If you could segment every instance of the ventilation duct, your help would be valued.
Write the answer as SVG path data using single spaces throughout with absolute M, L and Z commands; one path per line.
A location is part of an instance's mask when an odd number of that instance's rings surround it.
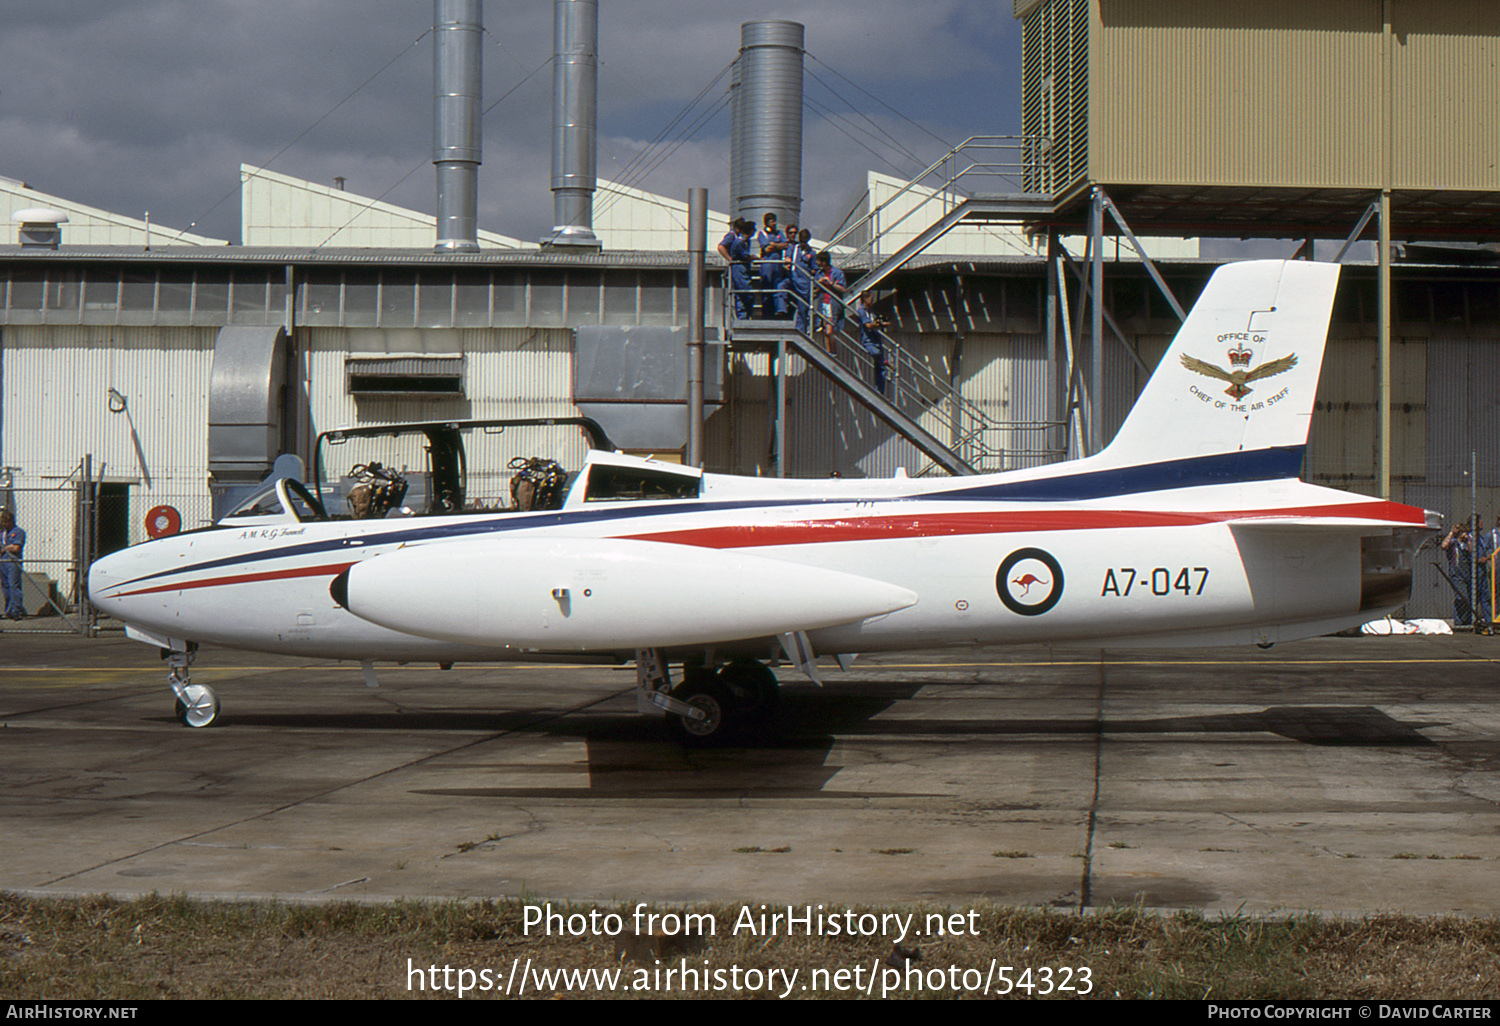
M 477 229 L 478 168 L 481 162 L 481 0 L 434 0 L 434 156 L 437 190 L 436 252 L 478 252 Z
M 743 23 L 733 91 L 731 176 L 734 214 L 760 224 L 764 213 L 775 212 L 781 224 L 800 221 L 802 137 L 804 26 L 788 20 Z
M 208 398 L 208 458 L 213 514 L 215 520 L 230 509 L 271 471 L 282 444 L 287 335 L 282 327 L 225 326 L 219 330 L 214 348 Z
M 596 182 L 596 131 L 598 35 L 598 0 L 554 0 L 554 52 L 552 188 L 554 203 L 554 228 L 541 241 L 543 245 L 597 249 L 603 245 L 592 230 L 592 205 Z

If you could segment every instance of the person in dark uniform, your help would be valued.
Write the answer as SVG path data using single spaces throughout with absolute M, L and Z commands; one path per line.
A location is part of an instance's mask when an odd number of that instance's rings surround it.
M 786 252 L 786 275 L 783 285 L 786 307 L 795 313 L 795 328 L 807 334 L 810 330 L 811 287 L 814 271 L 814 255 L 810 242 L 810 231 L 802 228 L 795 239 L 789 241 L 789 246 Z
M 5 608 L 4 617 L 14 620 L 22 620 L 25 615 L 22 588 L 22 561 L 26 535 L 24 530 L 16 526 L 14 514 L 10 509 L 0 510 L 0 590 L 3 594 Z
M 875 298 L 872 290 L 861 293 L 855 311 L 855 319 L 859 325 L 861 346 L 874 362 L 874 381 L 876 390 L 884 395 L 886 391 L 886 364 L 885 337 L 882 330 L 887 326 L 886 320 L 878 316 L 874 311 Z
M 750 272 L 751 254 L 749 240 L 750 224 L 742 219 L 734 219 L 731 223 L 731 230 L 717 246 L 717 250 L 729 269 L 729 285 L 734 301 L 734 316 L 738 319 L 747 319 L 750 315 Z
M 780 317 L 786 313 L 785 300 L 781 287 L 784 273 L 783 254 L 787 246 L 787 237 L 777 228 L 777 214 L 767 212 L 764 216 L 762 229 L 755 234 L 755 246 L 760 255 L 759 272 L 759 284 L 762 312 L 764 318 Z
M 842 326 L 845 314 L 843 297 L 847 287 L 847 281 L 842 271 L 831 264 L 831 256 L 828 250 L 823 250 L 816 255 L 814 308 L 819 320 L 819 328 L 823 332 L 825 348 L 830 353 L 837 351 L 833 336 Z

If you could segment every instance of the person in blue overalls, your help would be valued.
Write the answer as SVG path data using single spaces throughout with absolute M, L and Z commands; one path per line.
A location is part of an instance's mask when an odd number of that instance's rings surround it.
M 789 240 L 785 263 L 786 271 L 783 287 L 786 306 L 795 313 L 795 328 L 804 333 L 810 332 L 811 289 L 814 271 L 814 256 L 810 241 L 810 230 L 801 228 L 795 240 Z
M 1491 634 L 1494 630 L 1491 602 L 1492 580 L 1496 547 L 1496 532 L 1483 530 L 1481 526 L 1474 536 L 1474 554 L 1478 565 L 1475 628 L 1476 633 Z M 1476 528 L 1480 524 L 1476 516 Z
M 5 607 L 4 617 L 14 620 L 22 620 L 25 615 L 22 588 L 22 558 L 26 536 L 25 531 L 16 526 L 14 515 L 10 509 L 0 510 L 0 590 L 3 594 Z
M 742 320 L 750 317 L 750 272 L 751 254 L 749 242 L 750 223 L 742 219 L 734 219 L 731 223 L 731 230 L 717 246 L 717 250 L 729 269 L 729 285 L 734 303 L 734 317 Z
M 881 329 L 887 327 L 887 321 L 876 314 L 874 308 L 875 299 L 873 291 L 867 291 L 860 294 L 859 301 L 855 309 L 855 318 L 859 325 L 861 345 L 867 354 L 871 356 L 874 364 L 874 381 L 876 390 L 884 396 L 886 389 L 886 365 L 885 338 Z
M 759 271 L 759 286 L 761 293 L 762 316 L 768 318 L 784 316 L 786 312 L 785 301 L 781 288 L 784 273 L 783 253 L 787 247 L 787 238 L 777 227 L 777 215 L 769 212 L 764 215 L 762 229 L 755 234 L 755 246 L 760 256 Z
M 1440 549 L 1446 554 L 1449 567 L 1448 580 L 1454 591 L 1454 626 L 1468 626 L 1472 624 L 1472 607 L 1470 591 L 1472 544 L 1467 523 L 1457 521 L 1439 544 Z
M 836 351 L 834 335 L 842 326 L 845 314 L 843 296 L 848 285 L 843 272 L 832 264 L 829 251 L 823 250 L 816 255 L 814 273 L 815 281 L 814 310 L 818 318 L 819 329 L 824 335 L 825 348 L 830 354 Z

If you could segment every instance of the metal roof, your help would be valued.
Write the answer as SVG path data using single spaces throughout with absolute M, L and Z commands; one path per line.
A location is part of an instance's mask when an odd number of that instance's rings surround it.
M 479 269 L 498 266 L 687 269 L 687 251 L 602 251 L 567 253 L 550 250 L 488 250 L 472 254 L 441 253 L 414 249 L 312 249 L 289 247 L 197 247 L 175 246 L 146 250 L 138 246 L 63 246 L 53 251 L 16 245 L 0 246 L 0 261 L 15 260 L 58 262 L 204 263 L 397 266 L 471 268 Z
M 1133 183 L 1102 186 L 1138 235 L 1235 238 L 1346 238 L 1370 204 L 1378 199 L 1378 191 L 1366 189 L 1237 187 Z M 1439 240 L 1494 241 L 1500 234 L 1500 192 L 1444 190 L 1394 190 L 1392 197 L 1392 238 L 1397 241 Z M 1080 191 L 1061 201 L 1048 223 L 1064 232 L 1087 233 L 1088 195 Z M 1365 230 L 1371 238 L 1377 229 L 1373 221 Z M 1111 232 L 1115 225 L 1106 217 L 1105 229 Z

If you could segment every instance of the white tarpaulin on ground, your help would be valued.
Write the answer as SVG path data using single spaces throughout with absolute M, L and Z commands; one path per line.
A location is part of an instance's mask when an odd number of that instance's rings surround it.
M 1363 624 L 1361 633 L 1367 635 L 1446 634 L 1453 634 L 1453 629 L 1446 620 L 1437 619 L 1396 620 L 1390 617 Z

